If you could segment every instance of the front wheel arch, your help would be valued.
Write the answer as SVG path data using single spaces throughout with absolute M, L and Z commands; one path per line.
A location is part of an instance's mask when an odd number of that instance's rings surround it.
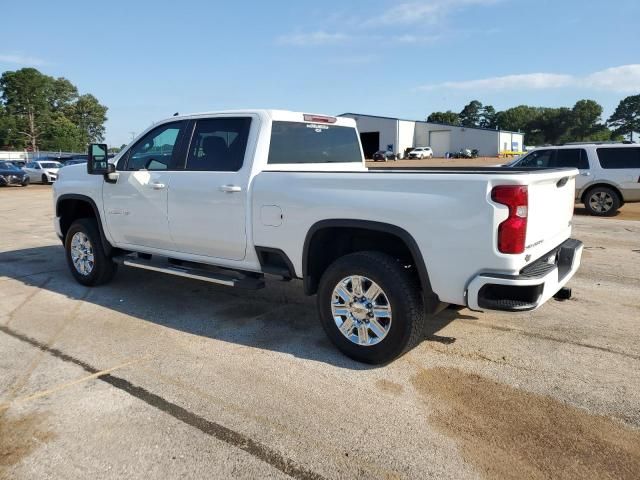
M 74 221 L 83 218 L 95 218 L 105 252 L 108 256 L 112 256 L 116 250 L 111 244 L 106 236 L 101 219 L 100 211 L 94 200 L 89 196 L 78 194 L 64 194 L 57 199 L 56 206 L 56 215 L 60 220 L 60 226 L 62 231 L 63 241 L 68 230 Z

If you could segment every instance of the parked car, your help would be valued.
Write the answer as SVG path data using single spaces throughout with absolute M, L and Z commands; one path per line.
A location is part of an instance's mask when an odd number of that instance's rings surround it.
M 28 162 L 21 160 L 10 160 L 12 161 L 8 161 L 17 167 L 19 168 L 23 168 L 26 164 Z
M 415 148 L 409 152 L 409 158 L 412 159 L 417 159 L 432 158 L 433 156 L 433 152 L 431 148 L 429 147 L 418 147 L 416 148 Z
M 66 160 L 63 164 L 64 167 L 72 165 L 82 164 L 86 164 L 87 163 L 87 159 L 85 158 L 71 158 L 73 159 Z
M 471 149 L 465 148 L 460 150 L 456 152 L 448 152 L 446 156 L 448 158 L 469 159 L 478 157 L 479 151 L 476 149 Z
M 387 363 L 420 341 L 426 316 L 438 312 L 448 304 L 464 305 L 474 310 L 528 311 L 540 307 L 566 284 L 579 267 L 583 243 L 570 239 L 575 169 L 522 170 L 484 167 L 412 170 L 366 168 L 354 119 L 276 110 L 246 110 L 171 117 L 148 128 L 111 162 L 107 161 L 107 144 L 91 144 L 88 164 L 62 168 L 53 187 L 56 235 L 63 241 L 68 268 L 78 282 L 89 287 L 111 281 L 119 265 L 246 289 L 265 288 L 264 274 L 301 279 L 306 295 L 316 294 L 320 321 L 329 338 L 345 354 L 361 362 Z
M 590 143 L 590 144 L 575 144 L 560 146 L 540 147 L 505 165 L 505 167 L 514 168 L 530 167 L 537 168 L 554 168 L 569 167 L 579 169 L 580 173 L 576 180 L 575 200 L 584 204 L 589 214 L 597 216 L 613 216 L 625 202 L 640 202 L 640 146 L 633 144 Z
M 379 150 L 374 153 L 372 157 L 374 161 L 385 161 L 390 160 L 394 161 L 398 159 L 398 155 L 391 151 Z
M 17 185 L 25 187 L 29 184 L 29 177 L 24 171 L 17 167 L 11 162 L 7 161 L 0 161 L 0 186 Z
M 27 163 L 23 169 L 28 175 L 31 182 L 47 184 L 53 183 L 58 177 L 58 172 L 62 165 L 62 164 L 56 161 L 47 160 L 43 161 L 39 160 L 37 161 L 32 161 Z

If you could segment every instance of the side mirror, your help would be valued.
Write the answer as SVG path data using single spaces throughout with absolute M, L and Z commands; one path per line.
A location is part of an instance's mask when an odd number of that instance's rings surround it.
M 106 144 L 90 144 L 88 150 L 87 172 L 91 175 L 103 175 L 109 172 L 108 151 Z

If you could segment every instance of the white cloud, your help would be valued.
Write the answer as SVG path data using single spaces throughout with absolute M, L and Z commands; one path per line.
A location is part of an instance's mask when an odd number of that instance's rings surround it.
M 515 89 L 537 89 L 556 88 L 566 86 L 571 84 L 573 80 L 572 76 L 568 75 L 545 73 L 535 73 L 531 74 L 520 74 L 465 81 L 450 81 L 437 84 L 425 85 L 417 88 L 421 90 L 448 89 L 471 90 L 492 90 Z
M 17 54 L 0 54 L 0 63 L 4 63 L 24 65 L 30 65 L 39 66 L 47 64 L 45 61 L 35 57 L 26 56 Z
M 640 91 L 640 64 L 633 64 L 610 68 L 583 76 L 577 76 L 565 74 L 547 73 L 518 74 L 463 81 L 449 81 L 436 84 L 421 85 L 417 90 L 429 91 L 439 89 L 468 90 L 486 91 L 491 90 L 508 90 L 551 89 L 567 87 L 605 90 L 617 92 Z
M 276 43 L 281 45 L 302 46 L 318 46 L 341 43 L 349 39 L 348 35 L 339 32 L 331 33 L 323 31 L 315 31 L 317 32 L 305 33 L 293 33 L 280 36 L 276 39 Z
M 401 44 L 431 44 L 435 42 L 442 37 L 439 35 L 421 35 L 403 34 L 392 38 L 393 42 Z
M 379 60 L 379 56 L 372 54 L 361 54 L 363 55 L 341 56 L 337 56 L 330 58 L 328 62 L 335 65 L 365 65 L 380 61 Z
M 441 21 L 454 11 L 469 6 L 477 5 L 484 6 L 493 4 L 500 0 L 424 0 L 420 1 L 411 1 L 398 4 L 388 9 L 381 14 L 370 18 L 362 23 L 367 26 L 394 25 L 407 25 L 421 23 L 435 24 Z
M 584 85 L 593 88 L 618 92 L 640 92 L 640 64 L 632 64 L 610 68 L 590 74 L 584 80 Z

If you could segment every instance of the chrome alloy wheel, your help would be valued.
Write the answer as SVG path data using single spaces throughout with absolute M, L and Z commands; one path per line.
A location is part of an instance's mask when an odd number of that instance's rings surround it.
M 591 208 L 595 211 L 599 213 L 606 213 L 612 208 L 614 201 L 612 197 L 609 193 L 603 191 L 599 191 L 592 194 L 589 199 L 589 203 Z
M 90 241 L 86 234 L 82 232 L 76 232 L 72 237 L 70 249 L 71 258 L 74 266 L 78 273 L 84 276 L 91 274 L 95 265 L 93 249 Z
M 372 346 L 382 341 L 387 335 L 390 329 L 392 321 L 392 309 L 386 294 L 379 285 L 366 277 L 357 275 L 352 275 L 341 280 L 333 290 L 331 306 L 333 317 L 336 325 L 342 334 L 353 343 L 362 346 Z

